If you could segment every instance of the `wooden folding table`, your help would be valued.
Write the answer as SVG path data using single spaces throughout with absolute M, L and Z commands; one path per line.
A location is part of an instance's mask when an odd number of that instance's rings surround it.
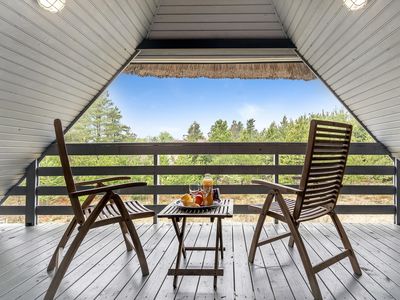
M 167 218 L 171 219 L 179 242 L 175 268 L 169 269 L 168 274 L 174 276 L 173 286 L 176 288 L 178 276 L 183 276 L 187 275 L 192 276 L 214 276 L 214 289 L 217 285 L 217 276 L 223 276 L 223 268 L 218 268 L 219 250 L 221 254 L 221 259 L 223 259 L 223 253 L 224 249 L 223 245 L 222 228 L 222 219 L 233 217 L 233 200 L 229 199 L 224 199 L 219 206 L 207 209 L 184 209 L 180 208 L 173 202 L 163 209 L 158 215 L 159 218 Z M 216 241 L 214 247 L 186 247 L 184 244 L 184 240 L 186 224 L 186 219 L 189 218 L 210 218 L 212 222 L 217 219 Z M 181 257 L 186 258 L 186 251 L 215 251 L 214 268 L 208 269 L 198 269 L 180 268 Z M 179 222 L 182 221 L 181 227 L 179 229 Z

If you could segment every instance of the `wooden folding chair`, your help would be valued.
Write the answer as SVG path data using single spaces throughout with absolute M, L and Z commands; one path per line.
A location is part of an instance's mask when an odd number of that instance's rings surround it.
M 260 214 L 253 238 L 249 254 L 249 262 L 253 263 L 257 247 L 261 246 L 286 237 L 290 236 L 289 245 L 291 247 L 296 244 L 309 281 L 312 293 L 315 299 L 322 299 L 321 293 L 316 277 L 316 273 L 345 258 L 349 257 L 353 270 L 357 275 L 361 275 L 361 271 L 351 244 L 339 219 L 335 212 L 335 208 L 341 187 L 349 150 L 352 131 L 352 125 L 327 121 L 312 120 L 311 122 L 306 156 L 299 188 L 294 188 L 261 180 L 254 180 L 253 183 L 266 186 L 269 192 L 263 205 L 254 205 L 249 207 Z M 301 222 L 314 219 L 328 214 L 335 225 L 345 249 L 343 252 L 316 265 L 312 266 L 298 228 Z M 266 216 L 270 216 L 288 224 L 290 232 L 275 236 L 259 242 L 260 236 Z M 296 200 L 285 199 L 281 194 L 297 194 Z M 275 197 L 276 202 L 272 202 Z
M 146 258 L 138 235 L 132 220 L 133 219 L 145 218 L 155 216 L 154 212 L 148 209 L 136 201 L 128 201 L 124 202 L 121 198 L 115 191 L 121 189 L 147 185 L 143 182 L 134 182 L 108 186 L 104 184 L 114 180 L 131 179 L 128 177 L 115 177 L 75 183 L 69 161 L 63 133 L 61 121 L 56 119 L 54 124 L 60 159 L 62 166 L 67 189 L 74 214 L 74 216 L 57 246 L 55 251 L 48 266 L 48 271 L 52 271 L 55 267 L 57 269 L 45 296 L 45 299 L 53 299 L 60 284 L 75 254 L 84 238 L 90 229 L 110 224 L 119 223 L 126 246 L 128 251 L 135 249 L 143 275 L 144 276 L 149 274 Z M 59 258 L 63 249 L 74 230 L 78 224 L 78 231 L 60 264 L 58 265 Z M 80 185 L 94 185 L 95 187 L 85 190 L 77 191 L 76 186 Z M 91 203 L 99 193 L 103 195 L 96 205 L 91 205 Z M 82 205 L 79 200 L 79 196 L 87 196 Z

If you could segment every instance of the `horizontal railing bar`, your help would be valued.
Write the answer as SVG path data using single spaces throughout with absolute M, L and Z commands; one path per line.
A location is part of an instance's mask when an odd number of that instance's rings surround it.
M 340 214 L 394 214 L 397 208 L 393 205 L 338 205 L 336 208 L 336 212 Z M 71 215 L 73 214 L 71 206 L 39 206 L 35 209 L 38 215 Z M 25 212 L 25 206 L 0 206 L 0 215 L 23 215 Z M 234 214 L 255 214 L 252 212 L 248 209 L 248 205 L 239 204 L 234 206 Z M 153 210 L 157 213 L 161 211 L 166 205 L 146 205 L 148 208 Z
M 389 185 L 345 185 L 341 190 L 341 194 L 354 195 L 393 195 L 396 191 L 396 187 Z M 133 190 L 129 189 L 122 190 L 120 194 L 143 194 L 148 195 L 156 193 L 157 194 L 179 194 L 186 193 L 188 188 L 186 185 L 165 185 L 163 186 L 154 186 L 138 187 Z M 261 186 L 249 185 L 225 185 L 220 187 L 224 194 L 261 194 L 265 193 L 265 188 Z M 61 195 L 66 195 L 66 188 L 62 186 L 42 186 L 38 188 L 38 196 Z M 26 193 L 26 187 L 15 187 L 10 194 L 12 196 L 24 196 Z M 297 186 L 291 185 L 295 187 Z
M 188 185 L 167 185 L 153 186 L 149 185 L 149 186 L 129 188 L 118 191 L 120 194 L 127 195 L 137 194 L 144 195 L 152 195 L 157 194 L 161 195 L 176 194 L 183 194 L 188 192 Z M 365 194 L 376 195 L 393 195 L 396 187 L 388 185 L 346 185 L 341 190 L 341 194 L 357 194 L 361 195 Z M 266 187 L 258 185 L 219 185 L 222 194 L 264 194 L 269 191 Z M 37 188 L 38 196 L 53 195 L 67 195 L 66 188 L 61 186 L 41 186 Z
M 301 174 L 302 170 L 302 166 L 288 165 L 266 165 L 262 166 L 258 165 L 208 165 L 206 166 L 202 165 L 180 166 L 172 165 L 170 166 L 116 166 L 74 167 L 72 171 L 75 176 L 87 176 L 110 175 L 173 175 L 202 174 L 208 173 L 217 174 L 233 174 L 241 175 L 246 174 L 253 175 L 257 175 L 265 174 L 270 175 Z M 348 166 L 346 169 L 346 175 L 394 175 L 396 170 L 394 166 Z M 63 176 L 62 167 L 40 167 L 38 170 L 38 176 Z
M 306 150 L 306 143 L 252 143 L 247 143 L 98 143 L 82 144 L 67 144 L 69 155 L 160 155 L 173 154 L 177 155 L 194 154 L 279 154 L 283 155 L 288 154 L 304 154 Z M 377 143 L 352 143 L 350 149 L 350 154 L 367 155 L 388 155 L 385 149 Z M 59 155 L 54 144 L 46 153 L 46 155 Z
M 26 207 L 24 206 L 7 206 L 1 205 L 0 208 L 0 215 L 24 215 L 26 210 Z M 72 210 L 71 211 L 72 213 Z

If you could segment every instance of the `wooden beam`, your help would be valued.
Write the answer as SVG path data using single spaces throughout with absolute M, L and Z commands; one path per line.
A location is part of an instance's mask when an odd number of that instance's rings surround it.
M 187 192 L 187 185 L 166 185 L 154 186 L 148 185 L 150 186 L 138 187 L 132 189 L 126 188 L 128 189 L 121 190 L 121 194 L 126 195 L 138 194 L 145 195 L 154 195 L 154 193 L 165 195 L 170 195 L 183 194 Z M 346 195 L 394 195 L 396 188 L 391 185 L 345 185 L 341 190 L 341 194 Z M 267 188 L 259 185 L 252 185 L 220 185 L 218 186 L 223 194 L 264 194 L 269 191 Z M 37 195 L 41 196 L 56 195 L 68 195 L 65 186 L 39 186 L 37 189 Z M 21 187 L 21 188 L 14 189 L 12 195 L 24 195 L 25 188 Z M 295 188 L 298 186 L 290 185 L 288 185 Z M 82 190 L 87 189 L 83 187 Z
M 393 215 L 397 208 L 393 205 L 338 205 L 335 210 L 339 214 L 380 214 Z M 73 214 L 71 206 L 37 206 L 37 210 L 36 208 L 37 215 L 71 215 Z M 24 215 L 25 211 L 25 206 L 0 206 L 0 215 Z M 239 204 L 234 206 L 234 214 L 259 214 L 250 210 L 248 205 Z M 146 207 L 153 210 L 157 213 L 167 206 L 165 205 L 146 205 Z
M 144 39 L 137 47 L 138 50 L 159 49 L 264 49 L 268 48 L 273 49 L 294 49 L 296 48 L 290 39 L 165 39 L 161 40 L 153 39 Z
M 37 186 L 38 188 L 39 179 L 37 170 L 38 168 L 38 161 L 34 160 L 28 168 L 26 176 L 26 201 L 25 222 L 26 226 L 35 226 L 37 223 L 37 217 L 36 210 L 38 203 Z
M 396 170 L 394 178 L 393 176 L 394 186 L 396 190 L 394 194 L 394 204 L 396 208 L 395 217 L 395 224 L 400 225 L 400 160 L 395 158 L 394 163 Z
M 73 167 L 72 170 L 74 176 L 93 176 L 122 175 L 152 175 L 156 174 L 161 175 L 190 175 L 197 174 L 199 175 L 207 173 L 216 174 L 237 174 L 264 175 L 266 174 L 275 175 L 275 180 L 278 184 L 277 175 L 300 175 L 302 170 L 302 166 L 288 165 L 227 165 L 206 165 L 202 166 L 198 165 L 194 166 L 177 165 L 163 166 L 129 166 Z M 392 166 L 347 166 L 345 172 L 348 175 L 384 175 L 393 176 L 396 169 Z M 39 176 L 63 176 L 62 167 L 42 167 L 38 169 Z M 158 185 L 154 181 L 153 185 Z
M 306 143 L 287 143 L 283 142 L 279 143 L 269 143 L 265 142 L 257 143 L 240 143 L 230 142 L 228 143 L 103 143 L 81 144 L 68 144 L 67 146 L 69 155 L 157 155 L 202 154 L 276 154 L 284 155 L 297 154 L 305 154 L 306 148 Z M 350 147 L 350 155 L 388 155 L 387 151 L 379 143 L 352 143 Z M 47 155 L 59 155 L 55 145 L 48 150 Z

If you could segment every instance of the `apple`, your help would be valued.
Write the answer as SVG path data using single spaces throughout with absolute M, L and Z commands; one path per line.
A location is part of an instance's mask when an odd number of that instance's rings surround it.
M 195 196 L 195 200 L 194 202 L 199 205 L 202 205 L 203 201 L 203 195 L 200 193 L 199 193 Z

